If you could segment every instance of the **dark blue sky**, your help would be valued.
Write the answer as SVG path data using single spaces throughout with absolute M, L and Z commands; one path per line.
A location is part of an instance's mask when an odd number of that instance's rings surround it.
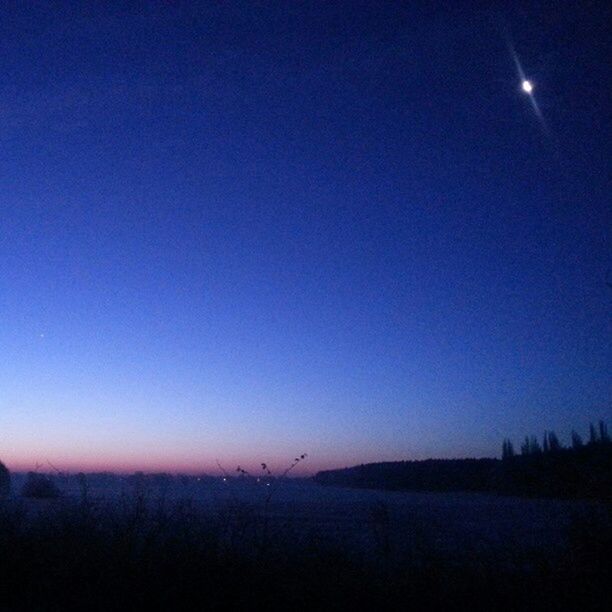
M 15 2 L 4 5 L 0 22 L 0 187 L 0 452 L 7 462 L 22 466 L 47 459 L 66 467 L 209 469 L 217 457 L 229 464 L 281 460 L 309 451 L 311 469 L 382 459 L 498 454 L 502 439 L 554 429 L 565 439 L 572 427 L 585 431 L 589 420 L 610 416 L 610 290 L 605 283 L 610 261 L 610 39 L 604 4 L 555 6 L 537 2 L 483 10 L 481 3 L 378 2 L 76 3 Z M 513 43 L 546 124 L 545 130 L 521 87 L 508 43 Z

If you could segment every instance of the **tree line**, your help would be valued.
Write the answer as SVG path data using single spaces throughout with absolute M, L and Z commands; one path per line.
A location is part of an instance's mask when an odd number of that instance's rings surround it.
M 536 456 L 541 454 L 556 453 L 562 451 L 572 450 L 581 452 L 585 445 L 581 436 L 574 430 L 571 431 L 571 447 L 564 447 L 560 442 L 554 431 L 544 431 L 541 446 L 536 436 L 526 436 L 520 447 L 520 454 L 523 456 Z M 607 424 L 601 419 L 596 427 L 592 422 L 589 427 L 589 441 L 585 444 L 591 448 L 604 447 L 610 444 L 611 440 L 608 431 Z M 502 460 L 508 460 L 514 458 L 516 454 L 511 440 L 507 438 L 503 440 L 502 449 Z
M 498 469 L 498 485 L 502 490 L 512 493 L 534 496 L 577 498 L 593 498 L 612 499 L 612 444 L 606 423 L 602 420 L 596 425 L 590 423 L 588 441 L 584 440 L 574 429 L 571 433 L 569 446 L 564 446 L 553 431 L 545 431 L 540 441 L 536 436 L 525 437 L 520 447 L 520 454 L 515 452 L 512 442 L 508 439 L 503 440 L 501 465 Z
M 540 441 L 536 436 L 526 436 L 520 447 L 520 453 L 516 453 L 512 441 L 506 438 L 502 445 L 502 459 L 460 459 L 386 462 L 363 465 L 337 470 L 321 471 L 314 477 L 319 484 L 365 488 L 397 490 L 432 491 L 476 491 L 535 497 L 612 499 L 612 443 L 605 423 L 601 420 L 597 426 L 590 424 L 588 441 L 584 442 L 582 438 L 576 431 L 572 431 L 569 446 L 564 446 L 554 432 L 546 431 Z

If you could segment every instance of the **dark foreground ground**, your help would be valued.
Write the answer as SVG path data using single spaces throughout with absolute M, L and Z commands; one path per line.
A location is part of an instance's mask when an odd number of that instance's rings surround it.
M 455 494 L 384 494 L 326 489 L 320 498 L 317 487 L 290 487 L 269 503 L 250 489 L 203 494 L 131 490 L 104 497 L 66 494 L 59 500 L 26 500 L 15 498 L 0 503 L 0 610 L 150 610 L 301 609 L 320 610 L 415 609 L 469 609 L 608 610 L 611 582 L 612 519 L 609 504 L 566 504 Z

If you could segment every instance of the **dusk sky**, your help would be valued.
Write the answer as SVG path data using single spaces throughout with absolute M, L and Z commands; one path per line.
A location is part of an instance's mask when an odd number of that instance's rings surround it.
M 48 461 L 63 469 L 214 471 L 217 458 L 229 469 L 267 462 L 279 468 L 306 451 L 305 471 L 380 460 L 499 455 L 502 440 L 554 429 L 564 443 L 573 427 L 584 434 L 590 421 L 611 417 L 610 307 L 612 303 L 610 241 L 611 50 L 607 11 L 584 3 L 496 3 L 496 10 L 465 2 L 167 2 L 8 2 L 0 12 L 0 459 L 16 470 Z M 511 49 L 535 89 L 524 93 Z

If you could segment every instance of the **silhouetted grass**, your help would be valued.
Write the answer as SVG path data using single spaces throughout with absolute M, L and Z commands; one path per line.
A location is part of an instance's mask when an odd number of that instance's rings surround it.
M 550 553 L 543 542 L 543 548 L 510 564 L 498 562 L 493 558 L 476 558 L 459 563 L 431 552 L 410 563 L 388 563 L 385 531 L 387 512 L 383 505 L 372 508 L 372 518 L 380 534 L 380 547 L 371 558 L 315 538 L 297 544 L 278 533 L 267 534 L 266 546 L 258 546 L 258 509 L 231 503 L 220 512 L 207 514 L 195 508 L 189 499 L 166 505 L 136 494 L 123 496 L 117 503 L 92 503 L 85 494 L 78 500 L 58 500 L 47 503 L 11 500 L 0 505 L 0 610 L 95 610 L 162 609 L 166 610 L 277 609 L 344 610 L 429 608 L 438 609 L 604 609 L 608 585 L 611 524 L 609 508 L 604 507 L 573 520 L 568 547 L 561 553 Z

